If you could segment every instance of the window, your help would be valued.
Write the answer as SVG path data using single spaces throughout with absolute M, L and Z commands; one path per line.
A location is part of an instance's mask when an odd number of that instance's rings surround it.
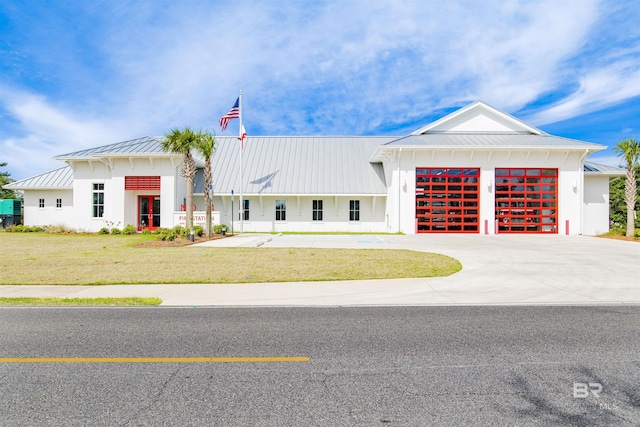
M 360 201 L 358 200 L 350 200 L 350 204 L 349 219 L 351 221 L 359 221 L 360 219 Z
M 286 219 L 286 200 L 276 200 L 276 221 L 285 221 Z
M 44 208 L 45 206 L 45 200 L 44 198 L 40 198 L 39 201 L 39 208 Z
M 244 216 L 243 220 L 248 221 L 249 221 L 250 217 L 250 205 L 249 200 L 244 199 L 243 202 L 243 208 Z
M 63 199 L 60 198 L 56 199 L 56 208 L 62 208 L 62 200 Z
M 104 184 L 102 183 L 98 184 L 94 183 L 93 186 L 92 210 L 93 210 L 92 216 L 95 218 L 102 218 L 104 214 Z
M 312 206 L 313 212 L 313 221 L 322 221 L 323 217 L 323 201 L 321 200 L 313 200 Z

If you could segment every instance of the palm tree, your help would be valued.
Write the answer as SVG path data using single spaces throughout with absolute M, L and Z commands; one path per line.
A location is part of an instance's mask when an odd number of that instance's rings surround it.
M 632 138 L 630 138 L 619 142 L 614 148 L 619 157 L 623 157 L 626 163 L 625 199 L 627 208 L 627 225 L 626 236 L 630 237 L 634 235 L 635 206 L 637 198 L 637 189 L 635 172 L 635 168 L 638 164 L 640 157 L 640 142 Z
M 207 131 L 200 131 L 196 133 L 197 141 L 196 149 L 205 158 L 204 179 L 204 189 L 206 212 L 206 229 L 207 237 L 211 237 L 212 233 L 212 221 L 211 196 L 210 187 L 213 181 L 212 177 L 211 160 L 216 147 L 215 135 Z
M 181 174 L 185 179 L 186 183 L 186 229 L 193 229 L 193 195 L 194 179 L 196 172 L 196 168 L 195 161 L 191 153 L 192 149 L 195 149 L 197 144 L 197 133 L 192 130 L 188 127 L 183 128 L 185 129 L 172 128 L 165 136 L 161 143 L 162 151 L 182 154 L 183 158 Z

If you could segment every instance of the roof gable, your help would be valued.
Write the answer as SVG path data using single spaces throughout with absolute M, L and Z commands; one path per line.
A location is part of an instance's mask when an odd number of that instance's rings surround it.
M 415 131 L 410 135 L 417 135 L 435 133 L 455 133 L 498 134 L 509 133 L 543 135 L 545 133 L 538 129 L 529 125 L 514 117 L 478 101 L 454 112 L 422 128 Z

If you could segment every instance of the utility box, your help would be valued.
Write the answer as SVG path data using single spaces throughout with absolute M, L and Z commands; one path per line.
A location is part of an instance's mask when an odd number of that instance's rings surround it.
M 20 224 L 21 220 L 22 212 L 22 204 L 20 200 L 16 199 L 0 199 L 0 227 L 5 228 L 9 226 L 14 225 Z

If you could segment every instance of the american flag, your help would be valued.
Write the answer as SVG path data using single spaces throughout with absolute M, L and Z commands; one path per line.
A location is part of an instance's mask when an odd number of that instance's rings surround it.
M 235 118 L 239 118 L 239 97 L 235 102 L 232 108 L 223 117 L 219 119 L 219 123 L 223 132 L 225 131 L 230 120 Z

